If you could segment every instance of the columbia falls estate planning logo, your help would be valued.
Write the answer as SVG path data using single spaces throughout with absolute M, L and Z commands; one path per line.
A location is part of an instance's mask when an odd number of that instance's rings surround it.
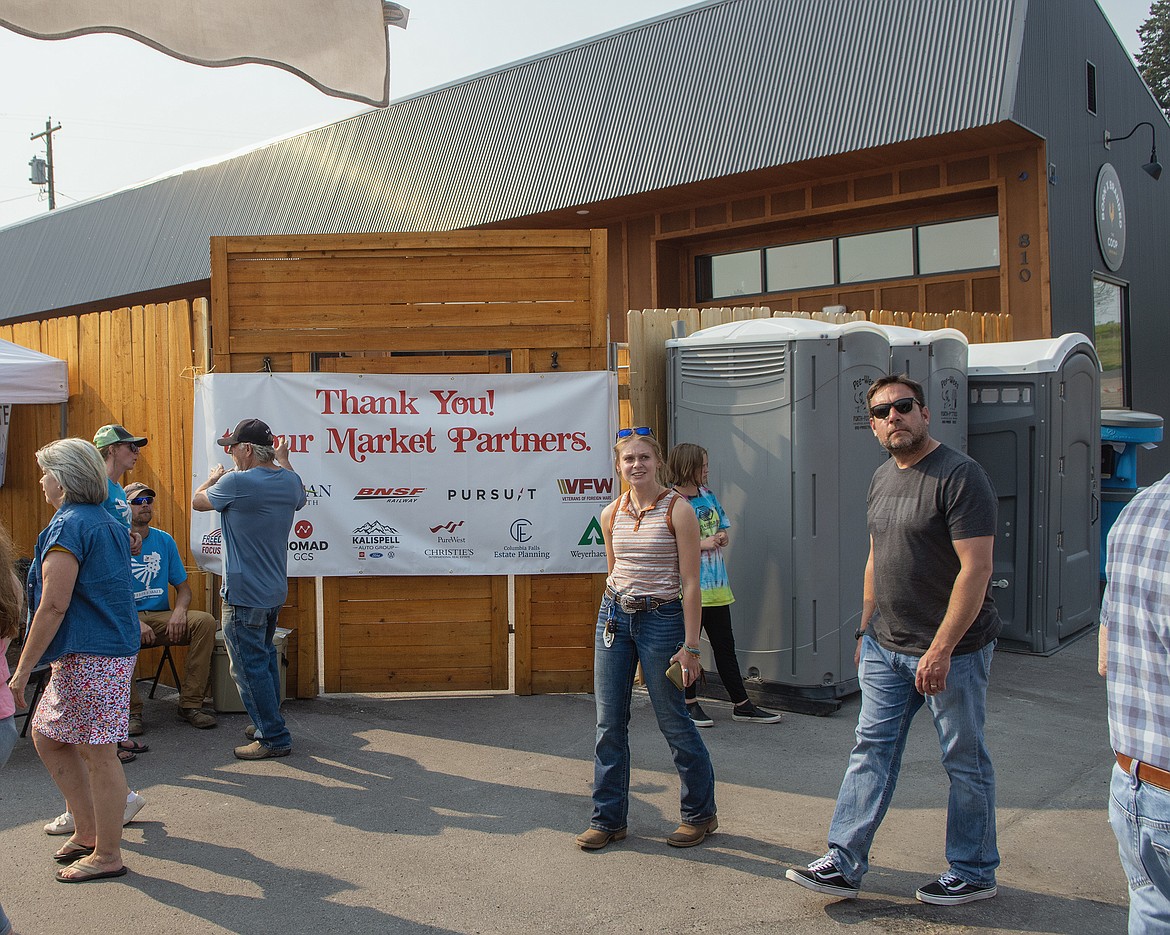
M 558 487 L 562 502 L 601 501 L 609 501 L 613 499 L 613 477 L 608 478 L 562 478 L 557 480 Z
M 354 496 L 353 500 L 357 501 L 378 500 L 396 504 L 413 503 L 417 501 L 421 495 L 428 488 L 422 487 L 361 487 Z

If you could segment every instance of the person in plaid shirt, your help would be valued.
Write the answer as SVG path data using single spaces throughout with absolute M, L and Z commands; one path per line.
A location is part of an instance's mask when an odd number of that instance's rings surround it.
M 1111 776 L 1109 812 L 1130 890 L 1129 933 L 1170 932 L 1170 540 L 1170 480 L 1169 476 L 1138 493 L 1123 510 L 1108 535 L 1106 573 L 1108 581 L 1102 603 L 1098 669 L 1107 680 L 1109 729 L 1116 761 Z

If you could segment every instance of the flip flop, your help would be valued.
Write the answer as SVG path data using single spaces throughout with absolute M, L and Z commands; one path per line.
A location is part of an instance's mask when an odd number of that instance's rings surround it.
M 131 752 L 136 754 L 146 752 L 150 749 L 149 744 L 130 739 L 118 741 L 118 750 Z
M 104 879 L 120 877 L 127 874 L 127 869 L 124 865 L 116 870 L 104 871 L 78 863 L 71 866 L 62 868 L 55 873 L 55 878 L 58 882 L 67 883 L 84 883 Z M 65 874 L 80 874 L 75 876 L 69 876 Z
M 131 762 L 137 759 L 137 754 L 129 750 L 119 749 L 117 753 L 118 758 L 123 764 Z
M 53 854 L 53 859 L 59 863 L 69 865 L 82 858 L 91 855 L 94 851 L 94 847 L 81 845 L 71 841 L 69 841 Z

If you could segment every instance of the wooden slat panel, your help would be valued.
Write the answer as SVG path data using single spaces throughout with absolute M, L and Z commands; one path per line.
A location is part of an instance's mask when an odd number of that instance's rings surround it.
M 551 248 L 589 248 L 590 232 L 581 230 L 551 230 L 472 230 L 431 233 L 386 233 L 299 235 L 212 238 L 213 252 L 217 241 L 222 241 L 231 254 L 284 253 L 295 254 L 320 251 L 326 254 L 342 255 L 356 251 L 419 250 L 432 250 L 440 255 L 444 252 L 504 248 L 511 252 L 526 246 L 535 247 L 540 252 Z
M 593 653 L 592 644 L 588 649 L 577 647 L 533 648 L 533 666 L 535 671 L 546 671 L 550 670 L 592 672 Z
M 447 303 L 524 302 L 582 302 L 590 298 L 589 284 L 576 279 L 558 278 L 537 279 L 517 278 L 511 279 L 425 281 L 300 283 L 245 283 L 229 285 L 228 294 L 232 309 L 258 305 L 270 308 L 277 305 L 286 307 L 332 305 L 367 307 L 382 304 L 411 304 L 423 302 Z
M 431 327 L 396 332 L 392 335 L 380 329 L 323 329 L 312 331 L 281 331 L 233 333 L 227 341 L 233 359 L 238 355 L 272 356 L 274 361 L 277 353 L 309 352 L 337 352 L 361 350 L 385 350 L 392 346 L 397 351 L 478 350 L 483 338 L 467 327 Z M 583 326 L 551 326 L 538 329 L 527 325 L 498 327 L 493 330 L 494 347 L 536 347 L 555 348 L 565 345 L 571 346 L 588 340 L 588 329 Z
M 491 640 L 490 620 L 481 619 L 466 623 L 420 621 L 415 619 L 392 623 L 356 623 L 343 621 L 339 636 L 340 644 L 343 650 L 380 649 L 384 648 L 440 646 L 463 642 L 487 648 Z
M 466 328 L 472 320 L 478 328 L 491 329 L 509 325 L 533 326 L 554 323 L 589 327 L 589 307 L 587 302 L 555 299 L 544 302 L 480 302 L 448 303 L 440 308 L 424 304 L 389 303 L 377 304 L 366 302 L 354 305 L 337 304 L 331 301 L 305 306 L 290 305 L 281 309 L 280 329 L 274 329 L 270 308 L 261 305 L 243 306 L 233 312 L 234 331 L 238 333 L 273 330 L 304 329 L 315 331 L 325 329 L 352 329 L 355 321 L 360 321 L 364 328 L 386 328 L 392 331 L 428 328 L 439 329 Z M 478 344 L 472 350 L 491 350 L 510 346 L 502 343 L 494 347 L 484 345 L 484 335 L 480 332 Z M 447 350 L 438 346 L 433 350 Z
M 561 253 L 524 256 L 522 264 L 517 264 L 515 255 L 506 253 L 488 255 L 475 253 L 458 256 L 400 255 L 376 254 L 359 258 L 348 257 L 279 259 L 229 259 L 228 272 L 232 286 L 244 283 L 299 283 L 432 281 L 447 279 L 509 279 L 517 275 L 519 265 L 527 278 L 580 278 L 588 273 L 592 260 L 584 253 L 569 255 Z
M 400 691 L 412 692 L 429 691 L 466 691 L 485 690 L 490 687 L 490 670 L 486 666 L 475 669 L 424 669 L 404 666 L 400 668 L 386 668 L 372 667 L 343 670 L 340 674 L 338 691 L 354 692 L 375 691 L 391 692 Z
M 570 692 L 589 693 L 593 692 L 593 671 L 584 672 L 572 671 L 550 671 L 546 670 L 533 673 L 531 694 L 552 693 L 566 693 Z

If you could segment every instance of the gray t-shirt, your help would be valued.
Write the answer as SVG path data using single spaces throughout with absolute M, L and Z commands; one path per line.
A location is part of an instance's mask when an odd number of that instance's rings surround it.
M 282 606 L 287 596 L 287 561 L 288 539 L 294 515 L 306 502 L 306 496 L 300 476 L 291 470 L 254 467 L 245 471 L 230 471 L 205 492 L 213 507 L 220 513 L 225 546 L 225 568 L 221 596 L 225 602 L 237 606 L 260 608 L 272 608 Z
M 868 525 L 874 548 L 874 586 L 877 609 L 870 623 L 873 635 L 887 650 L 920 656 L 927 650 L 947 610 L 960 563 L 951 541 L 995 535 L 997 499 L 987 474 L 973 459 L 942 444 L 910 468 L 899 469 L 892 458 L 876 470 L 868 494 Z M 997 637 L 1002 625 L 988 589 L 977 617 L 954 650 L 955 656 L 973 652 Z

